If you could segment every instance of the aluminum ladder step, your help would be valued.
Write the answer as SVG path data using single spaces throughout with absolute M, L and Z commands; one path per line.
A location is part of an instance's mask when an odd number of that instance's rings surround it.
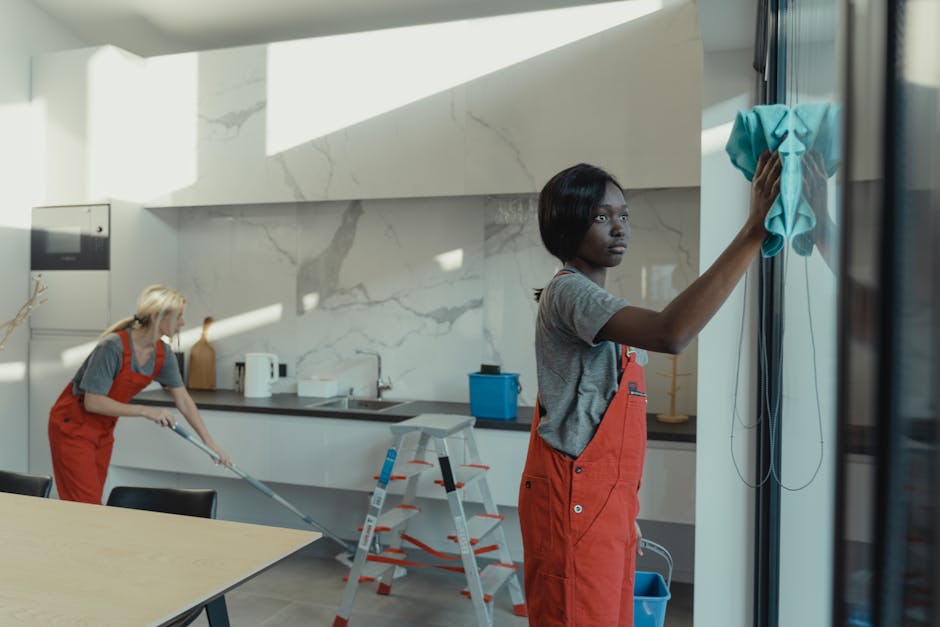
M 461 465 L 454 468 L 454 479 L 457 490 L 462 489 L 480 478 L 485 476 L 487 470 L 489 470 L 489 466 L 481 465 L 469 465 Z M 443 479 L 438 479 L 433 482 L 439 486 L 444 486 Z
M 359 583 L 372 582 L 376 580 L 390 570 L 395 568 L 395 564 L 371 561 L 367 561 L 363 567 L 359 577 Z M 387 549 L 381 552 L 381 556 L 387 558 L 400 560 L 405 559 L 406 555 L 403 551 L 398 551 Z M 349 575 L 347 574 L 343 576 L 343 581 L 348 581 Z
M 459 431 L 470 428 L 475 424 L 475 418 L 468 416 L 449 414 L 433 414 L 429 413 L 419 415 L 413 418 L 390 425 L 392 433 L 398 435 L 416 431 L 420 431 L 432 437 L 442 438 L 450 436 Z
M 395 465 L 389 478 L 392 481 L 406 480 L 425 472 L 434 468 L 434 464 L 430 462 L 415 459 L 400 463 Z M 374 474 L 373 479 L 379 480 L 379 474 Z
M 480 574 L 481 582 L 484 595 L 484 601 L 487 603 L 491 602 L 495 593 L 517 572 L 517 566 L 512 564 L 494 563 L 486 566 Z M 467 598 L 471 598 L 469 588 L 465 588 L 459 593 Z
M 391 531 L 403 524 L 411 518 L 419 514 L 421 510 L 415 506 L 411 505 L 399 505 L 380 515 L 376 523 L 375 532 L 386 532 Z M 359 530 L 362 530 L 361 525 Z
M 478 514 L 469 518 L 467 522 L 471 546 L 475 545 L 483 538 L 498 526 L 504 520 L 504 516 L 496 514 Z M 457 534 L 447 535 L 447 538 L 455 542 L 458 542 Z

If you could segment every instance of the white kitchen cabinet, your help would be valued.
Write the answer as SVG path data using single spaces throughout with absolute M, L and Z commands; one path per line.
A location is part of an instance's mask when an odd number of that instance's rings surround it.
M 369 497 L 392 439 L 388 423 L 346 419 L 321 418 L 215 411 L 201 412 L 216 441 L 222 445 L 240 468 L 264 482 L 327 528 L 345 538 L 353 538 L 367 510 Z M 142 419 L 124 418 L 118 422 L 115 447 L 106 490 L 116 485 L 168 486 L 186 488 L 210 488 L 219 491 L 219 516 L 228 520 L 306 528 L 299 518 L 241 480 L 232 472 L 214 465 L 205 453 L 173 433 Z M 694 522 L 694 444 L 650 441 L 640 496 L 642 521 L 663 521 L 672 532 Z M 483 461 L 492 467 L 486 476 L 495 500 L 505 518 L 504 525 L 514 561 L 522 561 L 522 548 L 517 509 L 517 495 L 529 439 L 528 432 L 477 428 L 476 435 Z M 437 474 L 428 472 L 419 485 L 418 503 L 423 513 L 408 530 L 438 551 L 453 552 L 456 547 L 445 538 L 454 531 L 443 489 L 432 483 Z M 692 570 L 690 556 L 676 554 L 677 580 L 690 581 Z M 458 438 L 448 440 L 453 463 L 462 463 L 465 451 Z M 392 482 L 389 492 L 394 503 L 403 492 L 404 482 Z M 407 441 L 399 455 L 406 459 L 413 441 Z M 655 534 L 663 529 L 650 524 L 645 531 Z M 479 500 L 475 490 L 470 489 L 469 502 Z M 481 507 L 476 503 L 467 505 L 471 509 Z M 433 450 L 426 458 L 434 462 Z
M 583 160 L 610 169 L 627 188 L 693 187 L 699 182 L 702 53 L 694 4 L 683 2 L 638 19 L 598 19 L 597 12 L 627 8 L 579 7 L 570 15 L 594 14 L 595 27 L 578 24 L 580 35 L 567 42 L 559 33 L 508 31 L 497 40 L 468 36 L 461 42 L 442 40 L 443 47 L 382 70 L 399 51 L 387 43 L 408 34 L 392 30 L 141 59 L 111 46 L 39 56 L 34 65 L 34 102 L 45 111 L 46 203 L 113 197 L 139 200 L 149 206 L 196 206 L 356 199 L 433 197 L 536 192 L 558 169 Z M 487 29 L 485 21 L 429 26 L 425 29 Z M 544 37 L 544 49 L 519 50 Z M 349 55 L 330 54 L 330 46 L 346 46 Z M 492 20 L 523 20 L 527 16 L 502 16 Z M 421 83 L 436 75 L 439 81 L 429 86 Z
M 115 444 L 112 457 L 112 465 L 145 470 L 166 471 L 198 475 L 231 476 L 231 472 L 214 464 L 206 454 L 168 429 L 159 428 L 146 418 L 120 418 L 115 431 Z M 237 464 L 262 479 L 270 474 L 270 438 L 265 428 L 251 414 L 228 414 L 221 420 L 211 412 L 203 412 L 204 419 L 217 442 L 224 443 L 225 449 L 235 459 Z
M 36 110 L 43 172 L 40 204 L 50 205 L 82 203 L 110 198 L 141 200 L 139 192 L 148 173 L 141 169 L 141 158 L 146 152 L 143 134 L 147 121 L 141 113 L 147 109 L 146 86 L 147 81 L 145 60 L 112 45 L 39 55 L 34 59 L 32 69 L 32 101 Z
M 392 438 L 388 423 L 361 420 L 288 416 L 220 411 L 203 411 L 202 415 L 215 440 L 223 446 L 239 467 L 262 481 L 371 493 Z M 640 497 L 642 519 L 689 524 L 694 523 L 694 487 L 695 455 L 694 444 L 654 441 L 649 443 Z M 123 418 L 118 423 L 112 465 L 127 468 L 219 477 L 234 477 L 230 471 L 215 466 L 203 452 L 168 430 L 160 430 L 145 419 Z M 487 477 L 495 500 L 500 507 L 516 507 L 519 483 L 527 451 L 529 436 L 528 432 L 477 428 L 476 433 L 482 459 L 491 467 Z M 439 478 L 435 473 L 426 473 L 419 483 L 418 496 L 442 500 L 447 496 L 432 480 Z M 465 449 L 458 437 L 448 442 L 453 464 L 463 464 Z M 405 459 L 416 443 L 416 438 L 406 440 L 399 456 Z M 392 492 L 400 492 L 402 487 L 392 483 Z M 433 449 L 426 458 L 434 461 Z M 471 490 L 471 501 L 478 496 Z
M 270 476 L 274 481 L 350 490 L 371 491 L 375 485 L 374 474 L 378 472 L 391 442 L 387 424 L 367 421 L 318 418 L 278 417 L 264 420 L 271 433 L 272 445 L 278 457 L 272 464 Z
M 695 487 L 696 473 L 695 447 L 694 443 L 658 441 L 650 441 L 647 446 L 647 450 L 640 492 L 640 519 L 677 523 L 695 524 Z

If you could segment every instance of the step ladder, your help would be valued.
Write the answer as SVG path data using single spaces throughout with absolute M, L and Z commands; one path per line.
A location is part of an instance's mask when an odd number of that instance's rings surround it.
M 515 615 L 526 616 L 524 596 L 508 547 L 500 516 L 485 477 L 487 468 L 481 461 L 473 430 L 474 417 L 445 414 L 422 414 L 414 418 L 392 425 L 393 444 L 387 453 L 372 496 L 333 627 L 347 627 L 359 584 L 366 582 L 378 582 L 377 594 L 389 594 L 396 566 L 405 561 L 406 555 L 402 549 L 403 537 L 408 521 L 421 512 L 415 505 L 419 477 L 437 467 L 441 478 L 434 481 L 445 489 L 455 531 L 449 538 L 457 543 L 468 587 L 460 592 L 472 601 L 478 627 L 493 627 L 493 600 L 497 591 L 508 583 Z M 494 542 L 499 559 L 479 571 L 474 550 L 484 537 Z M 466 518 L 461 495 L 470 486 L 477 487 L 485 513 Z M 466 443 L 466 464 L 455 467 L 451 464 L 447 441 L 451 436 L 462 436 Z M 406 481 L 404 495 L 400 504 L 382 513 L 390 481 Z M 398 453 L 406 436 L 419 433 L 413 460 L 399 460 Z M 368 553 L 376 533 L 390 533 L 386 548 L 377 555 Z M 438 466 L 423 459 L 432 442 L 438 458 Z

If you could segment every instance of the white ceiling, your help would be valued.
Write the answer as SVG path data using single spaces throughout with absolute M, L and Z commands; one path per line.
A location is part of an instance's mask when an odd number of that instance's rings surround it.
M 141 56 L 205 50 L 344 33 L 597 3 L 597 0 L 78 0 L 29 0 L 62 23 L 89 45 L 112 44 Z M 705 50 L 750 47 L 754 33 L 754 0 L 697 0 Z

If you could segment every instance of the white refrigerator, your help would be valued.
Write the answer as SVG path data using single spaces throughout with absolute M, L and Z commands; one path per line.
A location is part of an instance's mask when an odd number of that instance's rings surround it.
M 28 465 L 30 472 L 51 475 L 52 468 L 47 431 L 49 411 L 65 386 L 94 347 L 98 336 L 110 323 L 111 281 L 111 207 L 107 204 L 39 207 L 33 208 L 31 217 L 30 282 L 38 280 L 45 286 L 44 301 L 29 317 L 30 332 L 28 365 L 29 391 Z
M 34 271 L 32 275 L 42 274 L 42 281 L 46 286 L 46 302 L 34 312 L 30 319 L 29 357 L 28 362 L 29 400 L 28 463 L 30 473 L 53 475 L 47 431 L 49 412 L 62 390 L 94 347 L 100 334 L 109 325 L 109 270 L 46 270 Z
M 178 209 L 149 209 L 135 203 L 110 199 L 104 202 L 65 206 L 36 207 L 32 210 L 30 264 L 32 277 L 41 272 L 47 301 L 31 316 L 28 366 L 29 394 L 28 466 L 30 472 L 51 474 L 52 470 L 47 431 L 49 411 L 60 393 L 95 344 L 100 333 L 115 320 L 133 314 L 137 296 L 145 286 L 158 283 L 174 286 L 178 281 Z

